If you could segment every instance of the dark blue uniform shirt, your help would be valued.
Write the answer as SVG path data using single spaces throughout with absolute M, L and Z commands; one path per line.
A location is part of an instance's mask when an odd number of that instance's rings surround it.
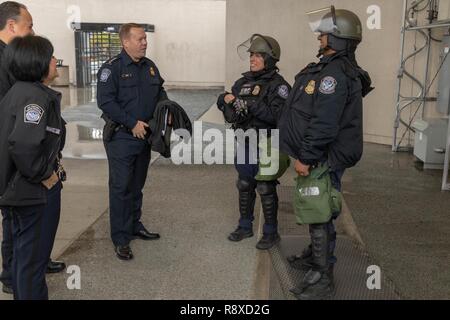
M 97 92 L 97 100 L 99 108 L 114 121 L 127 127 L 133 129 L 138 120 L 148 122 L 152 118 L 157 102 L 167 96 L 163 86 L 164 81 L 161 77 L 159 71 L 153 61 L 144 57 L 138 62 L 134 62 L 124 49 L 120 54 L 112 58 L 103 64 L 98 73 Z

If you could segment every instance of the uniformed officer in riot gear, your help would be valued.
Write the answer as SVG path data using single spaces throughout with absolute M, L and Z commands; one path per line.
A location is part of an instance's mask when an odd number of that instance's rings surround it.
M 355 51 L 362 38 L 362 25 L 356 14 L 347 10 L 337 10 L 331 7 L 308 13 L 312 31 L 317 32 L 320 43 L 319 62 L 310 64 L 296 76 L 294 86 L 288 98 L 279 124 L 280 132 L 280 149 L 296 159 L 295 170 L 301 176 L 308 176 L 312 168 L 321 163 L 327 163 L 330 168 L 331 182 L 336 189 L 341 190 L 341 179 L 345 169 L 354 166 L 360 159 L 363 151 L 362 108 L 362 98 L 371 91 L 369 75 L 357 65 Z M 336 235 L 333 221 L 340 213 L 333 211 L 331 220 L 327 223 L 309 225 L 311 244 L 300 254 L 288 258 L 291 265 L 308 271 L 302 281 L 292 292 L 301 300 L 330 298 L 334 293 L 333 268 L 336 261 L 334 254 Z
M 226 92 L 219 97 L 217 104 L 219 109 L 223 112 L 225 120 L 232 124 L 233 129 L 251 130 L 268 129 L 275 129 L 281 108 L 282 108 L 289 93 L 290 86 L 278 72 L 277 63 L 280 59 L 280 46 L 274 38 L 258 34 L 254 34 L 251 38 L 238 47 L 238 53 L 247 60 L 250 52 L 250 71 L 243 74 L 243 77 L 236 81 L 232 88 L 231 93 Z M 237 188 L 239 193 L 239 203 L 240 217 L 237 229 L 229 235 L 228 240 L 233 241 L 240 241 L 253 235 L 254 208 L 256 195 L 255 188 L 260 195 L 265 221 L 263 228 L 263 235 L 256 247 L 262 250 L 269 249 L 280 240 L 277 228 L 277 220 L 278 200 L 276 188 L 278 182 L 276 176 L 267 178 L 260 178 L 258 161 L 250 161 L 251 157 L 257 160 L 257 147 L 248 141 L 237 145 L 237 151 L 245 153 L 246 159 L 241 163 L 235 157 L 235 166 L 238 172 Z M 280 170 L 285 170 L 286 166 Z
M 164 81 L 153 61 L 145 57 L 147 46 L 146 34 L 143 28 L 138 24 L 130 23 L 122 26 L 119 33 L 123 48 L 122 52 L 102 65 L 98 73 L 97 97 L 98 105 L 104 114 L 103 118 L 108 119 L 105 128 L 114 128 L 112 134 L 106 134 L 108 138 L 105 145 L 109 166 L 109 190 L 111 235 L 117 257 L 123 260 L 129 260 L 133 258 L 133 253 L 129 245 L 131 240 L 138 238 L 144 240 L 155 240 L 160 238 L 159 234 L 147 231 L 141 221 L 143 196 L 142 191 L 146 180 L 151 154 L 151 147 L 147 140 L 150 133 L 148 122 L 152 118 L 157 102 L 167 98 L 163 85 Z

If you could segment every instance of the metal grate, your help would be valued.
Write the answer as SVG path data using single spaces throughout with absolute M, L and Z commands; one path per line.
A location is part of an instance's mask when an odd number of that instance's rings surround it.
M 73 23 L 72 27 L 75 33 L 76 66 L 77 68 L 77 87 L 84 87 L 96 84 L 96 75 L 102 64 L 107 60 L 121 52 L 122 48 L 118 33 L 121 25 L 117 24 L 85 23 Z M 154 32 L 154 25 L 140 24 L 146 32 Z
M 346 237 L 338 237 L 336 251 L 338 262 L 335 267 L 334 279 L 335 278 L 336 293 L 332 300 L 398 300 L 400 297 L 395 288 L 394 284 L 382 272 L 381 290 L 369 290 L 365 284 L 368 278 L 367 267 L 374 264 L 368 255 L 363 252 L 350 240 Z M 286 257 L 293 254 L 297 254 L 309 244 L 309 237 L 301 236 L 284 236 L 280 245 L 274 247 L 270 252 L 273 265 L 270 298 L 275 300 L 280 299 L 295 300 L 295 297 L 288 290 L 299 284 L 305 273 L 302 271 L 294 269 L 287 263 Z
M 76 47 L 77 57 L 77 85 L 83 87 L 96 84 L 96 75 L 102 64 L 107 60 L 120 53 L 122 47 L 120 41 L 118 33 L 82 31 L 77 31 L 75 34 L 75 38 L 77 43 Z
M 281 186 L 278 188 L 279 202 L 279 214 L 278 218 L 279 226 L 279 231 L 282 237 L 282 242 L 270 250 L 270 255 L 272 266 L 270 280 L 269 299 L 278 300 L 295 300 L 295 298 L 289 290 L 299 284 L 304 275 L 304 272 L 292 268 L 289 264 L 286 259 L 289 255 L 298 254 L 310 244 L 308 226 L 300 226 L 296 224 L 292 201 L 293 197 L 294 187 L 290 186 Z M 345 236 L 338 236 L 336 251 L 338 262 L 335 267 L 335 276 L 336 294 L 332 300 L 396 300 L 400 298 L 392 281 L 382 274 L 382 290 L 369 290 L 366 285 L 367 277 L 367 267 L 375 263 L 371 260 L 367 253 L 358 248 L 352 240 Z

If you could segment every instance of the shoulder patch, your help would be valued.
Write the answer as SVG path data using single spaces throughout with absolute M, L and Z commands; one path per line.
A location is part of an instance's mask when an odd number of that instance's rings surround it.
M 44 113 L 44 109 L 40 106 L 36 104 L 28 104 L 24 109 L 24 122 L 38 125 L 40 122 Z
M 282 85 L 278 87 L 278 92 L 277 92 L 280 97 L 284 99 L 287 99 L 289 94 L 289 89 L 287 85 Z
M 114 62 L 118 60 L 119 58 L 119 56 L 114 56 L 116 57 L 113 57 L 106 61 L 106 64 L 112 65 L 113 63 Z
M 100 82 L 107 82 L 108 79 L 111 74 L 111 70 L 107 68 L 104 68 L 102 71 L 102 72 L 100 76 Z
M 337 82 L 334 77 L 329 76 L 322 78 L 320 86 L 319 91 L 324 94 L 332 94 L 334 93 L 336 88 Z

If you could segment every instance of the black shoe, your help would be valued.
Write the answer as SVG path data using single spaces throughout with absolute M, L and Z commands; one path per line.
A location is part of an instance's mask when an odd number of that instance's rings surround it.
M 271 248 L 281 240 L 281 239 L 278 233 L 275 233 L 271 234 L 264 234 L 263 236 L 258 243 L 257 242 L 256 248 L 262 250 L 267 250 Z
M 46 273 L 50 274 L 53 273 L 57 273 L 61 272 L 66 269 L 66 265 L 64 262 L 60 261 L 55 261 L 49 260 L 46 271 Z
M 13 294 L 13 290 L 12 286 L 8 286 L 3 284 L 2 289 L 3 292 L 7 294 Z
M 238 227 L 237 229 L 228 236 L 228 238 L 230 241 L 237 242 L 242 240 L 246 238 L 249 238 L 253 236 L 253 234 L 252 230 L 243 228 L 242 227 Z
M 288 261 L 291 267 L 298 270 L 307 271 L 311 269 L 313 265 L 313 258 L 312 254 L 311 245 L 308 246 L 308 247 L 304 249 L 301 255 L 292 255 L 287 257 L 287 261 Z
M 118 258 L 122 260 L 129 260 L 133 259 L 133 254 L 131 249 L 130 246 L 126 245 L 127 246 L 116 246 L 115 251 Z
M 304 280 L 302 282 L 298 287 L 291 290 L 291 292 L 295 295 L 297 299 L 302 300 L 321 300 L 328 299 L 333 297 L 335 293 L 335 289 L 332 275 L 329 274 L 329 272 L 322 272 L 310 270 L 305 276 Z
M 142 240 L 156 240 L 160 238 L 160 235 L 157 233 L 151 233 L 144 229 L 142 229 L 133 235 L 135 239 L 138 238 Z

